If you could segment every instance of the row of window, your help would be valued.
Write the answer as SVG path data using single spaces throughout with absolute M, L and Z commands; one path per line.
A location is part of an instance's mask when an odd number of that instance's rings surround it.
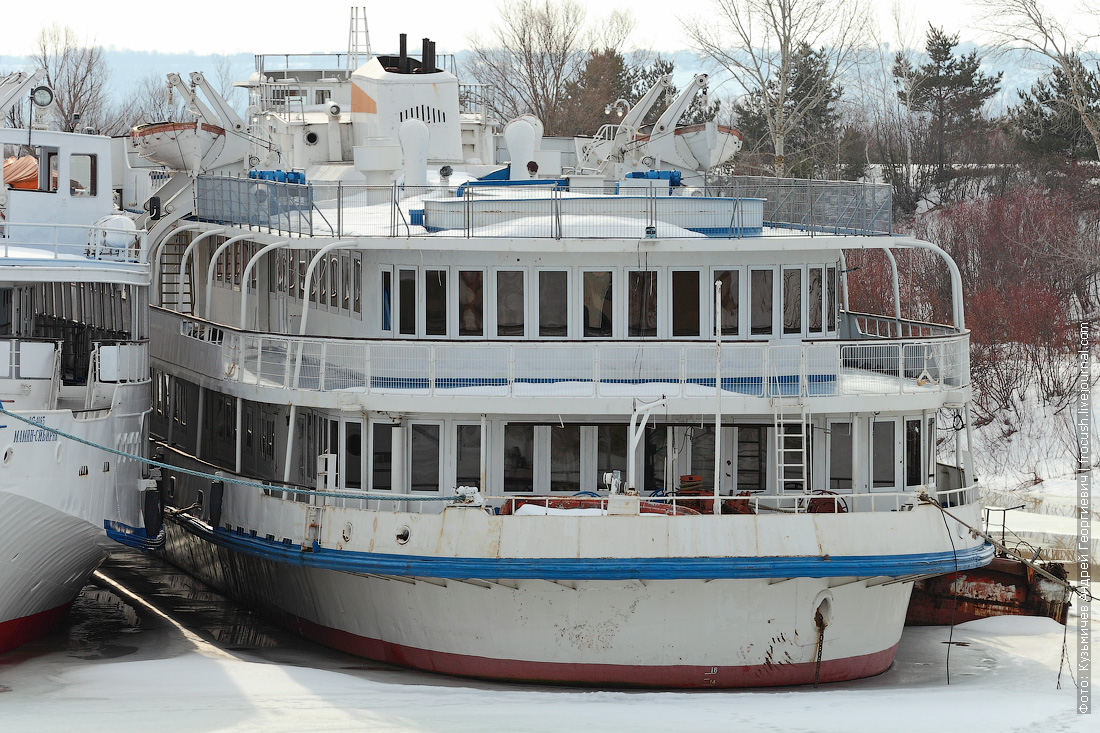
M 715 282 L 720 283 L 721 330 L 724 337 L 819 336 L 835 332 L 837 325 L 837 267 L 830 265 L 721 268 L 701 270 L 666 268 L 640 269 L 464 269 L 456 267 L 382 267 L 380 275 L 380 327 L 383 332 L 405 337 L 600 338 L 709 338 L 713 333 Z
M 300 300 L 307 298 L 315 306 L 358 316 L 362 311 L 362 254 L 357 252 L 341 251 L 330 252 L 317 262 L 307 288 L 306 275 L 310 263 L 316 255 L 316 250 L 280 249 L 273 254 L 274 265 L 271 269 L 271 291 L 278 293 L 286 293 L 288 297 Z
M 94 154 L 74 153 L 69 155 L 69 188 L 70 196 L 78 198 L 89 198 L 98 196 L 97 184 L 98 180 L 98 156 Z M 61 153 L 57 148 L 37 147 L 34 155 L 40 162 L 36 191 L 44 192 L 57 192 L 59 187 L 59 170 Z

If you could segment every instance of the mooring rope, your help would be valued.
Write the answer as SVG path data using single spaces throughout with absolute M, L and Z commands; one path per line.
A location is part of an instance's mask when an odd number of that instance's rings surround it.
M 229 476 L 222 476 L 176 466 L 99 444 L 40 423 L 10 411 L 0 405 L 0 414 L 13 418 L 34 427 L 51 433 L 65 439 L 80 443 L 101 451 L 156 467 L 205 479 L 271 491 L 279 491 L 301 495 L 351 499 L 401 501 L 455 501 L 462 498 L 456 495 L 436 496 L 398 495 L 370 493 L 332 492 L 320 491 L 250 481 Z

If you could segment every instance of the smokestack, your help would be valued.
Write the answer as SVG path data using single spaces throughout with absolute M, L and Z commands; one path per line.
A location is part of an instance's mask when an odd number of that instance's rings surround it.
M 425 37 L 422 40 L 421 69 L 421 74 L 427 71 L 428 58 L 430 51 L 430 42 L 429 38 Z
M 433 41 L 429 41 L 429 50 L 430 58 L 428 66 L 426 71 L 430 72 L 434 72 L 436 69 L 436 43 Z
M 401 33 L 399 36 L 399 60 L 398 69 L 403 72 L 408 71 L 407 54 L 407 34 Z

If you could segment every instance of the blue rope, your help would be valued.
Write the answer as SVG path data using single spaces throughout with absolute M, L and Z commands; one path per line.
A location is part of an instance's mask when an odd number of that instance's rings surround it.
M 36 422 L 6 409 L 0 404 L 0 414 L 6 415 L 36 428 L 41 429 L 56 435 L 114 455 L 164 469 L 201 478 L 271 491 L 280 491 L 302 495 L 336 498 L 397 501 L 454 501 L 457 496 L 427 496 L 357 493 L 328 492 L 286 487 L 244 480 L 226 476 L 220 476 L 172 465 L 98 444 L 88 440 Z

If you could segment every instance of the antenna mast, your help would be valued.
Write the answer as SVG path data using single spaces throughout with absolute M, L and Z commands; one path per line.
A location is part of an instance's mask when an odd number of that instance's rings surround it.
M 364 61 L 369 60 L 371 56 L 368 27 L 365 6 L 352 6 L 349 29 L 347 60 L 347 72 L 349 76 L 356 69 L 360 66 L 360 55 L 365 56 Z

